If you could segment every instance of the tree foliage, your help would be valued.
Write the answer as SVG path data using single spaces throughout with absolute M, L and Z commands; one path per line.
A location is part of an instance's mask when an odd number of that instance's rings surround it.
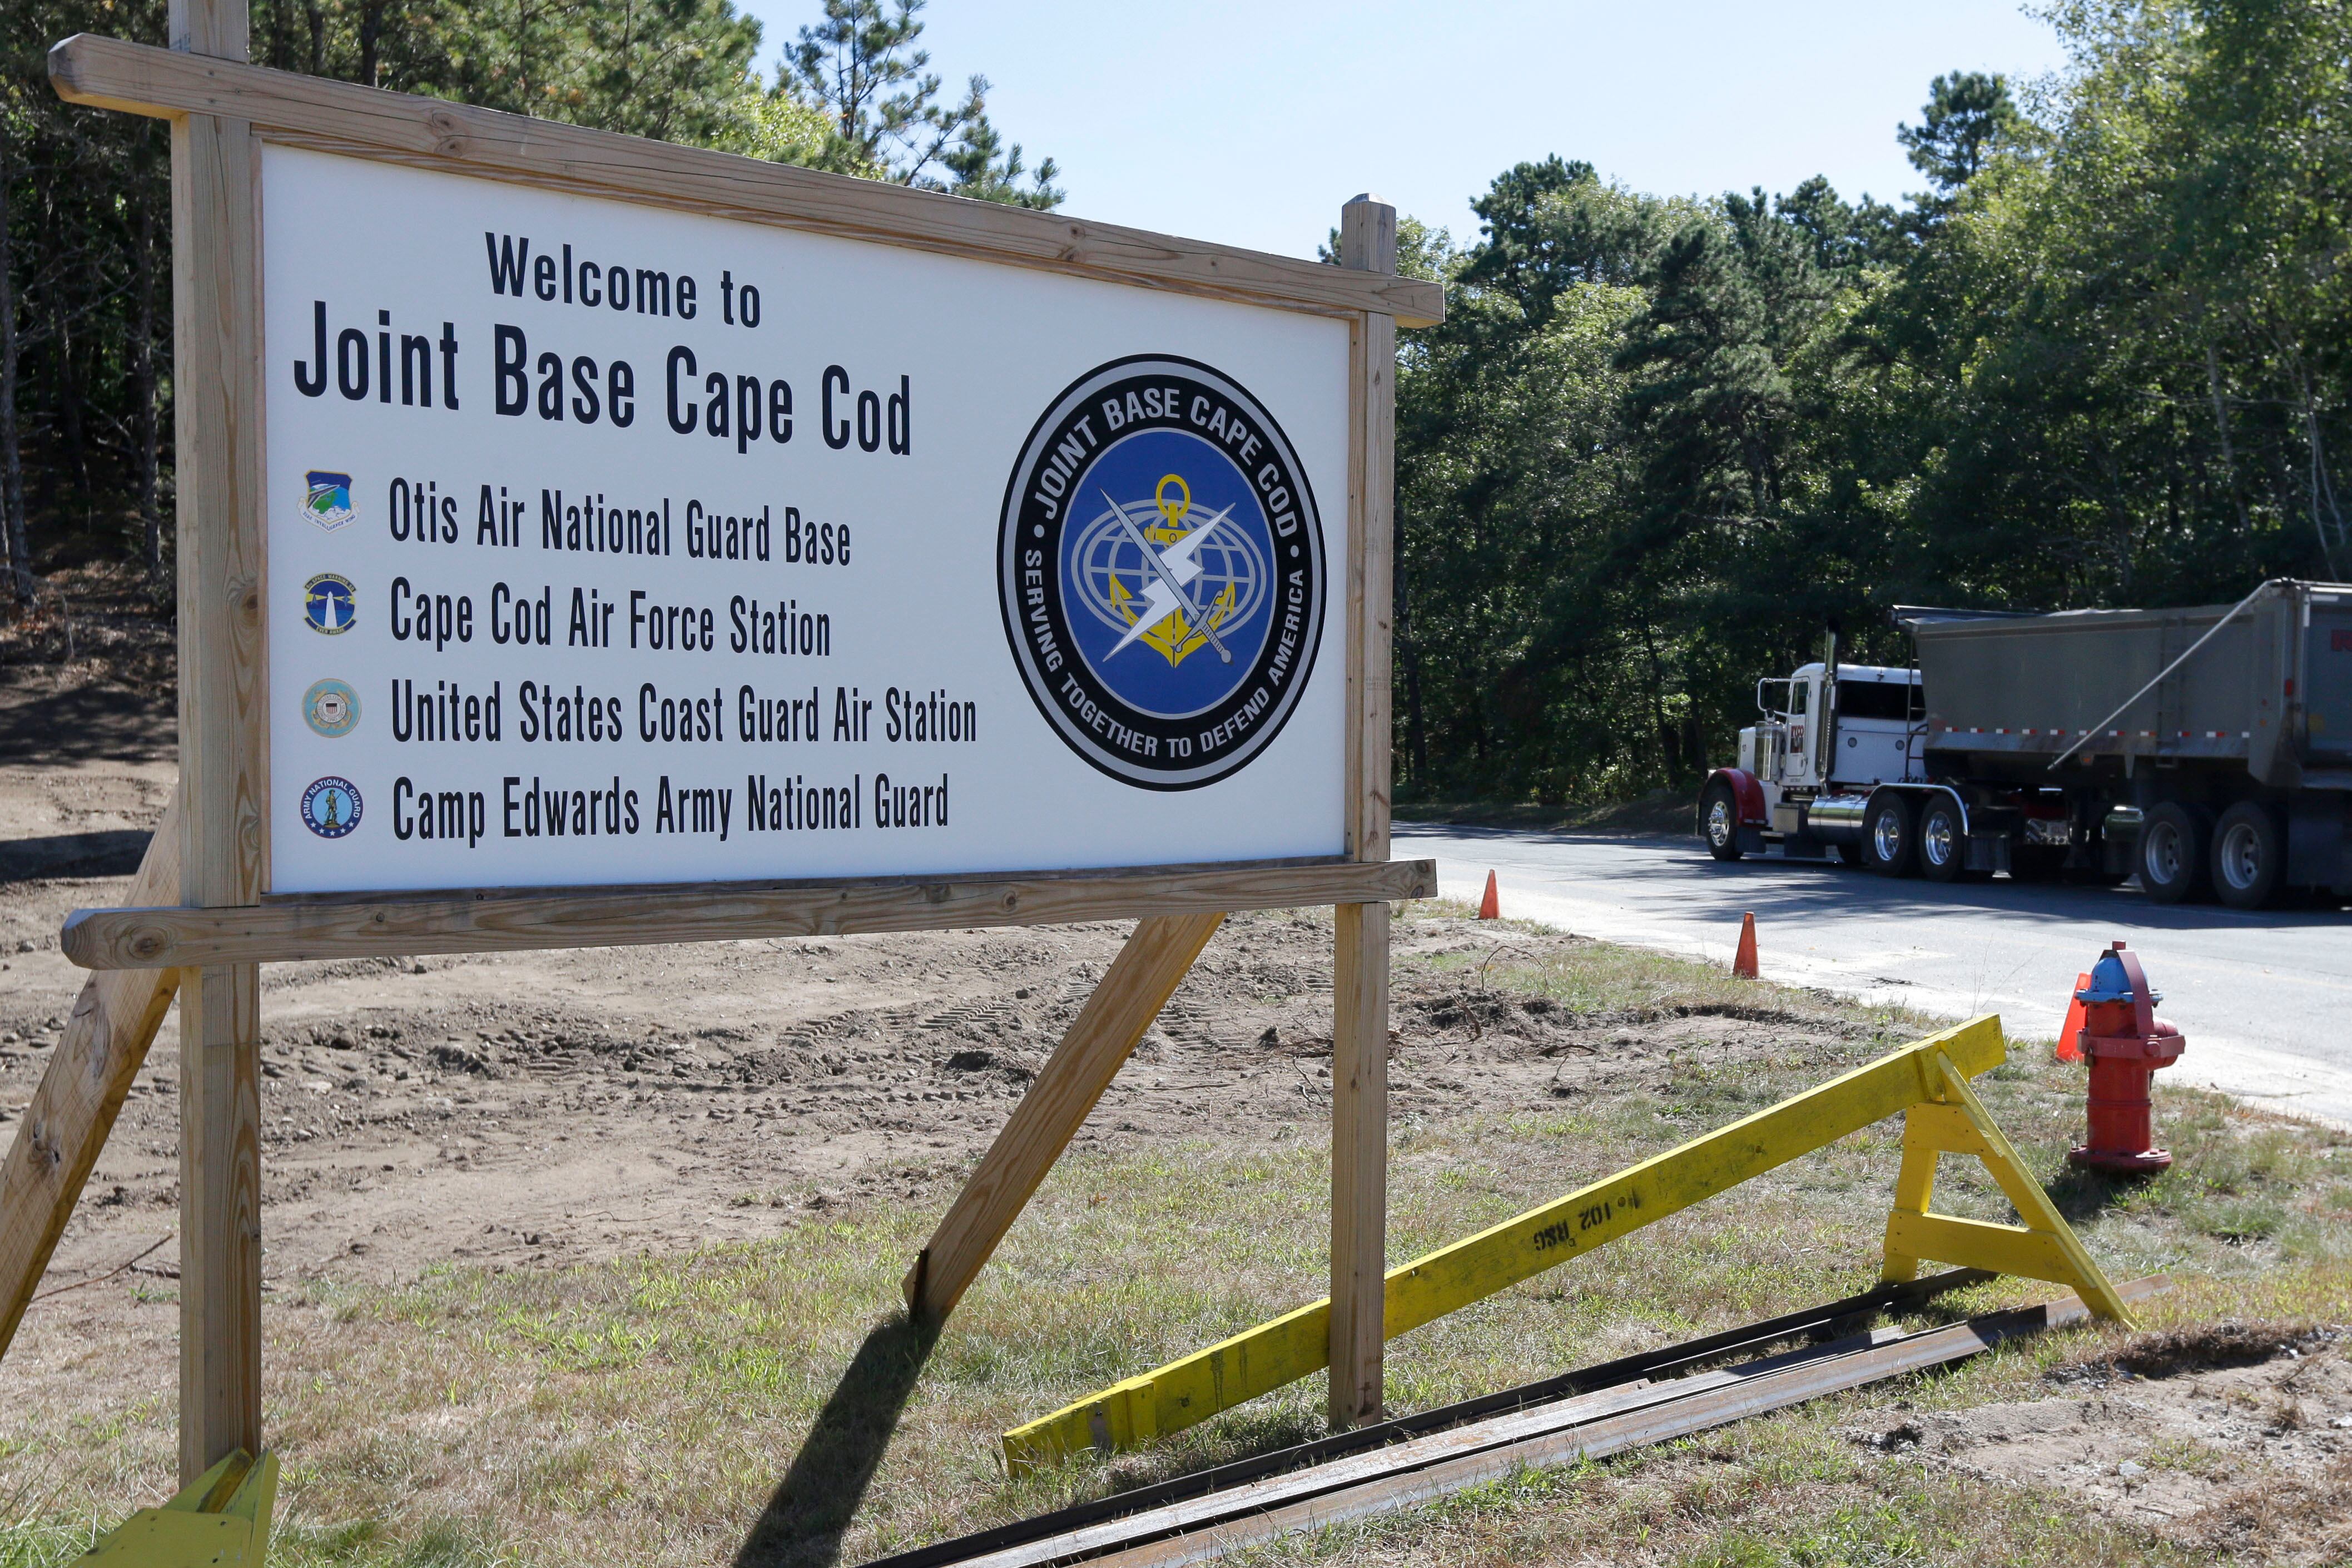
M 2352 423 L 2352 13 L 2336 0 L 2046 0 L 2070 64 L 2030 89 L 1979 72 L 1937 77 L 1916 121 L 1893 130 L 1927 188 L 1896 205 L 1844 198 L 1823 180 L 1698 200 L 1650 196 L 1561 156 L 1515 164 L 1477 200 L 1475 241 L 1402 223 L 1403 266 L 1448 288 L 1448 320 L 1402 337 L 1398 383 L 1397 742 L 1402 794 L 1569 799 L 1689 784 L 1752 711 L 1753 680 L 1809 658 L 1832 623 L 1866 657 L 1905 657 L 1884 611 L 1900 601 L 2033 607 L 2226 601 L 2269 574 L 2352 575 L 2352 527 L 2339 470 Z M 1056 205 L 1051 160 L 1033 169 L 988 118 L 984 78 L 950 93 L 921 47 L 920 0 L 824 0 L 762 82 L 756 26 L 717 0 L 255 0 L 253 54 L 264 63 L 998 201 Z M 45 80 L 47 44 L 79 30 L 162 41 L 162 0 L 16 0 L 0 26 L 0 559 L 20 600 L 47 571 L 94 557 L 131 560 L 168 582 L 172 476 L 167 153 L 160 124 L 60 104 Z
M 1049 157 L 1030 174 L 1020 144 L 1006 146 L 985 111 L 986 77 L 971 75 L 961 100 L 941 99 L 942 79 L 928 70 L 929 54 L 915 46 L 925 26 L 916 17 L 925 0 L 898 0 L 887 10 L 881 0 L 824 0 L 823 21 L 800 28 L 774 95 L 815 108 L 823 122 L 824 135 L 804 161 L 814 166 L 1025 206 L 1052 208 L 1063 199 L 1052 182 L 1058 171 Z
M 767 84 L 755 72 L 761 28 L 725 0 L 252 0 L 251 58 L 263 65 L 610 130 L 1036 207 L 1058 204 L 1051 159 L 1032 173 L 985 115 L 982 77 L 950 104 L 919 48 L 920 0 L 825 0 L 819 22 L 803 29 Z M 160 598 L 169 579 L 171 493 L 169 142 L 161 122 L 63 104 L 47 83 L 48 46 L 79 31 L 164 43 L 167 22 L 163 0 L 11 0 L 0 8 L 0 603 L 31 604 L 41 572 L 94 557 L 142 562 Z M 837 55 L 846 77 L 820 68 Z
M 2347 576 L 2352 552 L 2338 470 L 2352 390 L 2346 260 L 2352 199 L 2352 14 L 2330 0 L 2059 0 L 2046 13 L 2070 48 L 2069 68 L 2021 96 L 2002 77 L 1958 72 L 1935 79 L 1918 121 L 1895 133 L 1930 188 L 1898 206 L 1843 200 L 1820 178 L 1774 198 L 1759 190 L 1695 205 L 1640 196 L 1561 158 L 1507 170 L 1478 205 L 1480 241 L 1431 247 L 1426 264 L 1449 285 L 1448 321 L 1406 337 L 1399 377 L 1398 759 L 1405 795 L 1586 798 L 1692 781 L 1752 714 L 1753 680 L 1811 658 L 1832 624 L 1865 656 L 1907 657 L 1885 612 L 1902 601 L 2037 607 L 2226 601 L 2267 575 Z

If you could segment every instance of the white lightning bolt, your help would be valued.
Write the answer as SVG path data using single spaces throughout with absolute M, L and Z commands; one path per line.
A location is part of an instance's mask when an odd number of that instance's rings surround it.
M 1144 607 L 1109 654 L 1114 656 L 1180 607 L 1180 599 L 1166 579 L 1172 578 L 1177 585 L 1188 587 L 1204 570 L 1194 557 L 1198 548 L 1231 512 L 1230 505 L 1157 554 L 1167 570 L 1165 576 L 1154 574 L 1145 585 Z

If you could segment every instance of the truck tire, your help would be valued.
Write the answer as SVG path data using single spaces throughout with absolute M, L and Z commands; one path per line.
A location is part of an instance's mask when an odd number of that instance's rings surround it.
M 1916 850 L 1921 874 L 1930 880 L 1946 883 L 1974 879 L 1967 870 L 1967 837 L 1959 807 L 1948 798 L 1932 797 L 1919 815 Z
M 1871 804 L 1865 816 L 1862 847 L 1865 864 L 1875 873 L 1889 877 L 1904 877 L 1916 873 L 1915 817 L 1910 802 L 1898 793 L 1884 793 Z
M 2284 871 L 2284 842 L 2275 816 L 2265 807 L 2252 801 L 2241 801 L 2225 810 L 2213 829 L 2210 854 L 2211 884 L 2223 904 L 2235 909 L 2256 910 L 2276 901 Z
M 1703 792 L 1699 813 L 1700 832 L 1714 859 L 1732 863 L 1742 858 L 1743 851 L 1739 840 L 1739 816 L 1736 794 L 1730 783 L 1719 778 L 1710 783 Z
M 2169 905 L 2189 901 L 2201 896 L 2206 889 L 2209 867 L 2209 830 L 2206 817 L 2200 808 L 2168 801 L 2149 810 L 2144 819 L 2137 850 L 2138 870 L 2144 893 L 2154 901 Z

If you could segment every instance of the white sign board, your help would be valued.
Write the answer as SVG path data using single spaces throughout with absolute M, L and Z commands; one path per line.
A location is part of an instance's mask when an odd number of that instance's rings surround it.
M 271 891 L 283 893 L 1040 870 L 1339 855 L 1342 845 L 1348 334 L 1344 322 L 268 145 L 263 157 Z

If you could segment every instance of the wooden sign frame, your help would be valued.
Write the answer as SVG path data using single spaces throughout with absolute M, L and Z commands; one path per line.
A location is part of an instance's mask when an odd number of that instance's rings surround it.
M 950 1310 L 1227 912 L 1324 903 L 1335 907 L 1330 1420 L 1339 1426 L 1378 1416 L 1381 1402 L 1390 901 L 1435 893 L 1433 864 L 1389 860 L 1393 377 L 1396 327 L 1434 324 L 1444 310 L 1438 285 L 1397 277 L 1394 208 L 1366 195 L 1342 208 L 1340 267 L 1324 266 L 252 67 L 244 0 L 171 0 L 169 49 L 78 35 L 50 51 L 50 79 L 64 100 L 169 121 L 172 131 L 179 520 L 181 790 L 133 889 L 139 908 L 76 911 L 64 927 L 63 951 L 94 974 L 0 1173 L 0 1352 L 4 1351 L 176 986 L 182 1008 L 181 1469 L 190 1479 L 236 1449 L 261 1453 L 258 968 L 262 962 L 1139 918 L 1139 926 L 908 1274 L 909 1310 L 937 1319 Z M 1343 855 L 1333 858 L 988 876 L 368 895 L 269 896 L 258 166 L 265 142 L 1344 320 L 1349 331 Z

